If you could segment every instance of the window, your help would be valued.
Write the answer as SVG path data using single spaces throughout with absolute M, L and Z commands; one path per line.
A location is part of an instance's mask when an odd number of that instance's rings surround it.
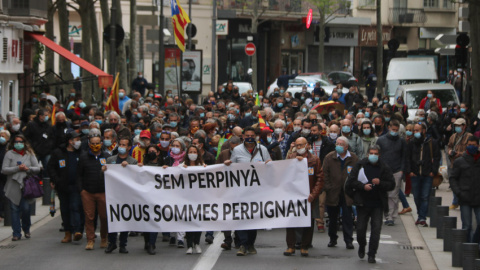
M 375 8 L 376 6 L 376 0 L 359 0 L 359 8 L 363 8 L 366 7 L 371 8 Z
M 3 55 L 2 53 L 2 60 L 3 62 L 7 61 L 8 57 L 8 38 L 3 38 L 2 51 Z
M 424 0 L 424 7 L 429 8 L 437 8 L 438 6 L 438 0 Z
M 20 38 L 19 41 L 19 53 L 18 62 L 22 62 L 23 61 L 24 53 L 24 49 L 23 45 L 24 47 L 23 43 L 24 43 L 22 38 Z
M 427 8 L 438 8 L 447 9 L 451 9 L 454 7 L 454 3 L 450 0 L 424 0 L 424 7 Z
M 409 91 L 407 92 L 406 103 L 409 109 L 418 109 L 418 108 L 420 104 L 421 100 L 427 96 L 427 91 L 429 90 L 420 90 L 416 91 Z M 446 108 L 449 101 L 457 101 L 456 92 L 452 89 L 439 89 L 437 90 L 432 90 L 437 98 L 439 98 L 441 103 L 442 107 Z

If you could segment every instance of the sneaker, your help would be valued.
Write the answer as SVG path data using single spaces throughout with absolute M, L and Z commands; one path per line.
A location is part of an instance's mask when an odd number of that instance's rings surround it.
M 201 249 L 200 245 L 194 245 L 195 253 L 200 254 L 202 253 L 202 249 Z
M 392 220 L 386 220 L 384 224 L 387 226 L 394 226 L 394 221 Z
M 415 225 L 419 225 L 420 223 L 420 221 L 418 219 L 415 223 Z
M 287 250 L 282 254 L 285 256 L 290 256 L 295 254 L 295 249 L 291 248 L 287 248 Z
M 246 256 L 247 254 L 245 246 L 241 245 L 239 249 L 240 250 L 238 250 L 236 255 L 239 256 Z
M 452 210 L 456 209 L 460 206 L 457 204 L 453 204 L 451 205 L 450 205 L 449 209 Z
M 212 244 L 214 239 L 215 238 L 211 235 L 207 235 L 205 238 L 205 242 L 209 244 Z
M 318 232 L 323 233 L 325 233 L 325 227 L 323 225 L 319 225 L 317 226 L 318 228 Z
M 398 213 L 400 215 L 410 212 L 412 212 L 412 211 L 411 207 L 406 207 L 408 208 L 401 209 L 403 210 Z
M 169 241 L 169 245 L 172 246 L 174 246 L 176 244 L 176 240 L 175 237 L 170 237 Z
M 92 240 L 89 240 L 87 243 L 86 248 L 85 246 L 85 250 L 93 250 L 94 248 L 94 243 L 96 243 Z
M 327 246 L 330 247 L 335 247 L 337 244 L 337 240 L 330 240 L 330 241 Z
M 31 237 L 31 233 L 25 233 L 25 237 L 26 239 L 30 239 Z
M 121 246 L 119 250 L 119 253 L 124 254 L 128 254 L 129 253 L 127 249 L 126 248 L 126 247 Z
M 422 220 L 423 221 L 420 221 L 418 225 L 421 227 L 428 227 L 428 223 L 427 225 L 426 221 Z
M 247 251 L 248 251 L 249 254 L 257 254 L 257 251 L 253 245 L 251 246 L 249 246 Z
M 193 248 L 191 247 L 189 247 L 186 252 L 186 254 L 193 254 Z
M 177 242 L 177 247 L 180 248 L 184 248 L 184 242 L 180 240 Z

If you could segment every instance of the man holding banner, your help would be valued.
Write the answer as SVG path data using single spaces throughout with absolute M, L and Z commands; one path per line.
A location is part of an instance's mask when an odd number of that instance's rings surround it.
M 224 162 L 224 164 L 228 166 L 233 163 L 239 163 L 262 162 L 268 163 L 271 159 L 271 158 L 266 147 L 256 143 L 255 139 L 256 135 L 255 133 L 255 129 L 251 127 L 244 128 L 244 143 L 234 148 L 232 154 L 231 159 Z M 257 230 L 237 230 L 236 232 L 240 239 L 240 247 L 237 253 L 237 256 L 243 256 L 247 255 L 247 252 L 251 254 L 256 254 L 257 252 L 254 246 L 257 234 Z
M 323 173 L 320 160 L 318 157 L 310 153 L 307 149 L 308 144 L 306 139 L 304 137 L 300 137 L 295 142 L 295 146 L 296 152 L 289 155 L 286 159 L 293 159 L 295 158 L 301 161 L 306 157 L 308 164 L 308 177 L 310 192 L 308 199 L 308 202 L 313 203 L 311 221 L 310 227 L 298 228 L 287 228 L 287 234 L 286 236 L 288 249 L 284 253 L 285 256 L 292 256 L 295 252 L 296 235 L 295 230 L 301 230 L 302 237 L 301 246 L 301 256 L 305 257 L 308 256 L 308 247 L 312 241 L 314 228 L 314 218 L 319 217 L 319 208 L 318 197 L 323 187 Z

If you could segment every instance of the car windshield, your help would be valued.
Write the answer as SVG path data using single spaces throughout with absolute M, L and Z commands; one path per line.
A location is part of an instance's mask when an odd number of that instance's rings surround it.
M 432 80 L 427 80 L 420 79 L 416 80 L 388 80 L 386 86 L 386 95 L 389 96 L 394 96 L 395 92 L 399 85 L 406 85 L 424 83 L 434 83 L 434 81 Z
M 427 95 L 428 90 L 420 90 L 418 91 L 407 91 L 406 98 L 406 102 L 409 109 L 418 109 L 419 106 L 422 99 L 426 97 Z M 443 89 L 441 90 L 434 90 L 435 97 L 440 99 L 440 100 L 442 107 L 446 108 L 449 101 L 457 101 L 456 98 L 456 94 L 454 90 L 450 89 Z

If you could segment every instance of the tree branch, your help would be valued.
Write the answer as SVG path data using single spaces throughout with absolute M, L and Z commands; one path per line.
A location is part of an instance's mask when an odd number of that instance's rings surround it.
M 80 9 L 74 6 L 69 3 L 67 3 L 67 6 L 71 7 L 73 9 L 78 13 L 80 13 Z

